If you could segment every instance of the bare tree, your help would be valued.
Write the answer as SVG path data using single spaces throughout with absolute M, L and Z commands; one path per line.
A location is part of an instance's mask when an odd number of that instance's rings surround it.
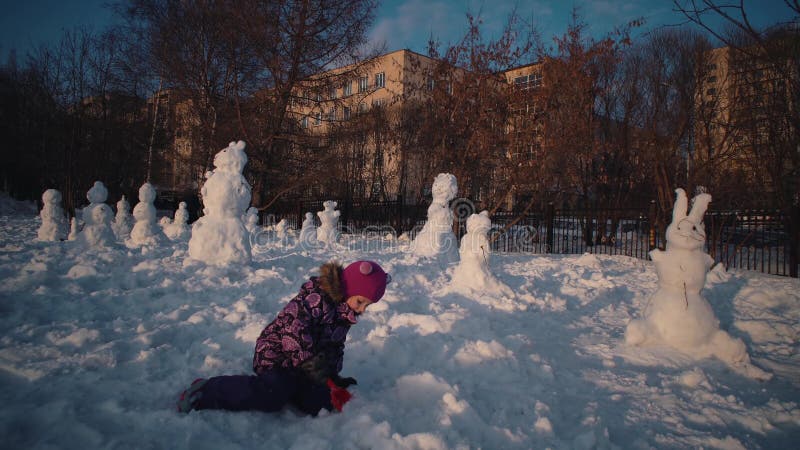
M 730 49 L 729 63 L 738 78 L 731 83 L 736 86 L 735 101 L 731 102 L 731 107 L 739 112 L 732 115 L 732 131 L 742 150 L 749 153 L 747 157 L 752 172 L 777 199 L 778 204 L 785 209 L 800 202 L 800 151 L 800 107 L 800 71 L 797 66 L 800 53 L 800 36 L 797 29 L 800 24 L 800 3 L 796 0 L 784 0 L 784 6 L 787 20 L 764 29 L 757 28 L 750 20 L 750 13 L 743 2 L 725 3 L 709 0 L 676 1 L 673 7 L 689 21 L 704 29 Z M 721 19 L 723 26 L 714 25 L 714 19 Z
M 43 189 L 54 187 L 63 191 L 66 208 L 71 211 L 85 201 L 85 193 L 94 180 L 104 180 L 114 195 L 131 188 L 127 174 L 137 172 L 135 137 L 142 103 L 139 99 L 123 91 L 117 63 L 120 59 L 118 42 L 114 33 L 94 33 L 84 29 L 65 30 L 60 41 L 52 47 L 40 47 L 28 56 L 23 67 L 7 68 L 14 96 L 9 106 L 15 108 L 10 133 L 18 143 L 8 161 L 16 174 L 15 190 L 22 188 L 22 196 L 37 198 Z
M 409 83 L 398 130 L 404 179 L 410 177 L 428 182 L 439 172 L 451 172 L 458 178 L 461 195 L 480 201 L 486 209 L 497 209 L 512 189 L 510 184 L 518 182 L 515 169 L 510 169 L 509 151 L 512 135 L 509 131 L 512 99 L 521 94 L 514 91 L 503 75 L 504 69 L 532 62 L 534 55 L 535 31 L 519 21 L 514 12 L 507 20 L 499 37 L 493 40 L 484 37 L 481 18 L 467 14 L 468 27 L 464 36 L 455 44 L 442 49 L 437 42 L 430 41 L 428 59 L 420 59 L 420 63 L 410 69 L 414 83 Z

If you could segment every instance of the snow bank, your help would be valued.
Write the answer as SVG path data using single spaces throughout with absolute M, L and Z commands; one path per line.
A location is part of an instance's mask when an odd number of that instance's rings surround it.
M 800 342 L 800 281 L 740 271 L 728 271 L 726 281 L 707 282 L 703 292 L 724 330 L 747 343 L 752 361 L 775 375 L 768 381 L 746 378 L 715 359 L 696 359 L 668 346 L 635 347 L 624 343 L 625 325 L 642 310 L 660 286 L 654 263 L 616 256 L 492 255 L 491 273 L 514 292 L 523 309 L 501 309 L 456 292 L 437 296 L 452 280 L 439 262 L 410 257 L 401 249 L 367 251 L 343 246 L 326 250 L 265 247 L 254 254 L 251 264 L 225 267 L 185 263 L 187 241 L 164 242 L 145 254 L 118 246 L 89 254 L 71 242 L 36 242 L 38 222 L 35 210 L 23 216 L 0 216 L 0 430 L 5 448 L 254 448 L 334 449 L 729 448 L 790 448 L 800 437 Z M 355 376 L 354 397 L 341 414 L 323 414 L 314 420 L 289 410 L 274 414 L 202 411 L 183 416 L 173 411 L 176 395 L 198 376 L 249 373 L 255 337 L 322 262 L 334 258 L 344 262 L 363 258 L 376 260 L 394 277 L 383 299 L 367 311 L 349 333 L 342 376 Z

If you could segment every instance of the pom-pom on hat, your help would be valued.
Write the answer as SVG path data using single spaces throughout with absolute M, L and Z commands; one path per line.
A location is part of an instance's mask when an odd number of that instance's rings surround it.
M 384 271 L 378 263 L 371 261 L 356 261 L 345 268 L 342 275 L 343 289 L 346 298 L 356 295 L 364 296 L 373 302 L 377 302 L 384 294 L 386 286 L 391 280 L 391 276 Z

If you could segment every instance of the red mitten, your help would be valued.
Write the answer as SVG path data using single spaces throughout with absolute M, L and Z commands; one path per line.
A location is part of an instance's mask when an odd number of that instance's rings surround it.
M 331 379 L 327 379 L 326 385 L 330 388 L 331 402 L 333 406 L 337 411 L 341 412 L 344 405 L 346 403 L 352 398 L 352 394 L 350 394 L 347 390 L 336 385 Z

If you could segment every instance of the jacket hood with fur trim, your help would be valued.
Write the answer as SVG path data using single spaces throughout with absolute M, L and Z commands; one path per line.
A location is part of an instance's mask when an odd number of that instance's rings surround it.
M 331 262 L 322 265 L 320 268 L 320 274 L 318 278 L 319 287 L 330 296 L 333 301 L 338 304 L 345 300 L 342 283 L 342 276 L 343 266 L 337 262 Z

